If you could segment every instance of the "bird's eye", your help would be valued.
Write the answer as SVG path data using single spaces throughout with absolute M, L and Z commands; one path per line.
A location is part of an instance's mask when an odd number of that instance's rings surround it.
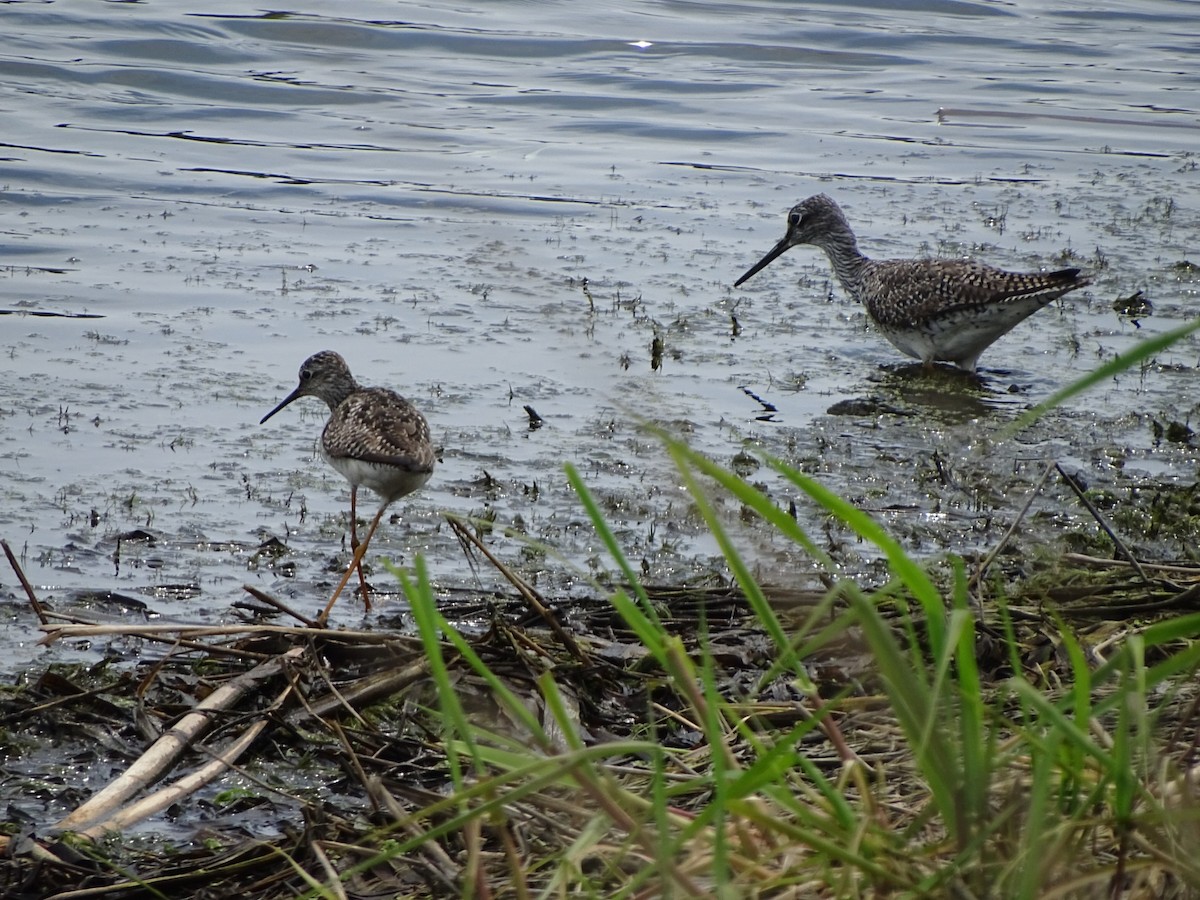
M 803 217 L 801 213 L 797 212 L 793 212 L 789 214 L 789 227 L 798 227 L 801 222 Z

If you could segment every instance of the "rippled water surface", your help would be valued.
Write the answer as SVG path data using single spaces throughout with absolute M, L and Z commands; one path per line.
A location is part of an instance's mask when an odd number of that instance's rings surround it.
M 1194 419 L 1200 346 L 1194 339 L 1068 405 L 1014 443 L 989 440 L 1024 407 L 1118 353 L 1195 315 L 1200 225 L 1195 4 L 1132 1 L 1100 14 L 1092 3 L 913 2 L 909 3 L 647 2 L 600 9 L 572 3 L 396 4 L 348 2 L 267 13 L 240 4 L 12 3 L 0 6 L 0 266 L 0 527 L 45 601 L 138 617 L 146 613 L 109 595 L 142 601 L 151 612 L 190 620 L 227 617 L 249 582 L 311 611 L 320 607 L 344 549 L 348 487 L 314 452 L 325 408 L 307 399 L 265 424 L 257 422 L 292 387 L 300 361 L 319 348 L 340 350 L 362 381 L 399 388 L 427 413 L 444 459 L 428 488 L 398 504 L 370 554 L 407 562 L 422 551 L 440 584 L 474 584 L 442 513 L 495 516 L 495 550 L 536 581 L 608 566 L 561 469 L 570 460 L 586 475 L 633 560 L 655 581 L 723 573 L 658 442 L 638 429 L 640 419 L 663 424 L 727 464 L 749 443 L 799 464 L 880 517 L 918 553 L 992 546 L 1049 460 L 1068 462 L 1095 483 L 1196 478 L 1192 446 L 1155 440 L 1154 423 Z M 1038 314 L 983 355 L 982 383 L 912 371 L 833 282 L 820 252 L 798 247 L 737 291 L 731 283 L 782 235 L 787 207 L 820 190 L 844 205 L 869 255 L 971 255 L 1002 267 L 1083 266 L 1094 285 Z M 810 565 L 729 506 L 730 527 L 772 579 L 802 582 Z M 36 639 L 20 588 L 6 565 L 0 575 L 15 647 Z M 1112 305 L 1140 291 L 1152 307 L 1133 320 Z M 797 492 L 760 471 L 762 486 L 787 507 Z M 273 536 L 292 550 L 277 560 L 256 553 Z M 821 535 L 822 518 L 799 501 L 800 521 Z M 1057 515 L 1078 515 L 1068 498 L 1048 498 Z M 508 527 L 545 544 L 532 547 L 502 533 Z M 526 404 L 546 422 L 530 431 Z

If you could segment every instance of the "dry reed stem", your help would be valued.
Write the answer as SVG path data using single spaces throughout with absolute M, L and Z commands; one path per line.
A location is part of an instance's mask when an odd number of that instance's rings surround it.
M 266 680 L 281 673 L 286 665 L 299 659 L 305 652 L 300 648 L 293 648 L 281 656 L 264 663 L 224 684 L 198 704 L 196 708 L 166 732 L 115 780 L 58 822 L 53 827 L 60 830 L 78 830 L 110 814 L 112 809 L 163 775 L 194 740 L 209 728 L 217 711 L 228 709 L 243 696 Z

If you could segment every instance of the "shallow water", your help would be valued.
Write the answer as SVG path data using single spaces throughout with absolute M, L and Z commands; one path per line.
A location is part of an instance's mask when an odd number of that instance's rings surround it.
M 1130 346 L 1196 315 L 1198 217 L 1196 19 L 1186 4 L 1130 2 L 1102 15 L 1082 3 L 1057 9 L 1017 1 L 820 4 L 646 2 L 620 10 L 512 3 L 405 6 L 343 2 L 335 15 L 247 12 L 244 4 L 212 3 L 188 12 L 133 3 L 5 4 L 0 103 L 7 128 L 0 149 L 0 469 L 0 527 L 45 601 L 98 614 L 224 619 L 249 581 L 311 613 L 328 593 L 330 559 L 344 548 L 348 488 L 314 453 L 324 407 L 308 399 L 260 427 L 257 420 L 292 388 L 299 362 L 319 348 L 340 350 L 363 382 L 398 387 L 427 413 L 444 458 L 428 488 L 398 504 L 370 554 L 408 562 L 421 551 L 442 584 L 472 581 L 442 513 L 495 516 L 495 550 L 536 581 L 610 568 L 561 470 L 565 460 L 581 468 L 634 561 L 652 581 L 695 579 L 724 572 L 659 444 L 639 429 L 640 419 L 665 425 L 726 464 L 748 443 L 791 460 L 878 515 L 918 554 L 993 546 L 1049 460 L 1069 461 L 1094 485 L 1196 479 L 1196 450 L 1156 439 L 1150 421 L 1186 421 L 1198 403 L 1196 338 L 1160 355 L 1155 364 L 1076 399 L 1017 441 L 990 441 L 1020 410 Z M 817 190 L 838 198 L 872 256 L 969 255 L 1006 267 L 1080 265 L 1094 272 L 1094 286 L 1040 313 L 983 355 L 983 385 L 913 372 L 839 289 L 818 251 L 798 247 L 736 291 L 731 283 L 782 235 L 786 208 Z M 803 582 L 812 564 L 727 503 L 728 522 L 767 578 Z M 760 470 L 752 477 L 832 547 L 849 572 L 880 573 L 868 550 L 837 534 L 788 486 Z M 38 637 L 14 576 L 0 570 L 18 663 Z M 1111 304 L 1142 290 L 1153 308 L 1138 321 L 1117 315 Z M 1046 515 L 1090 527 L 1069 497 L 1049 496 Z M 82 598 L 83 590 L 140 599 L 147 611 Z M 255 550 L 275 536 L 293 552 L 270 563 Z M 661 368 L 650 368 L 653 339 L 665 342 Z M 34 312 L 88 313 L 102 318 L 35 317 Z M 502 537 L 508 527 L 546 546 Z M 525 404 L 546 420 L 531 432 Z

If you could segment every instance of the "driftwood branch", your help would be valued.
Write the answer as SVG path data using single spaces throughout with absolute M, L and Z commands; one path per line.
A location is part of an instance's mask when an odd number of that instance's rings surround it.
M 123 773 L 107 786 L 53 826 L 63 830 L 79 830 L 88 828 L 147 785 L 161 778 L 190 744 L 210 727 L 217 712 L 228 709 L 264 681 L 281 673 L 288 664 L 299 660 L 304 651 L 300 648 L 294 648 L 229 681 L 198 704 L 196 708 L 165 733 Z
M 225 773 L 261 734 L 270 723 L 263 717 L 254 723 L 219 753 L 217 757 L 186 776 L 99 821 L 94 821 L 85 828 L 76 833 L 96 841 L 107 833 L 122 830 L 179 802 L 205 785 Z M 290 687 L 280 695 L 279 701 L 290 691 Z M 98 814 L 103 815 L 106 810 L 97 810 Z

